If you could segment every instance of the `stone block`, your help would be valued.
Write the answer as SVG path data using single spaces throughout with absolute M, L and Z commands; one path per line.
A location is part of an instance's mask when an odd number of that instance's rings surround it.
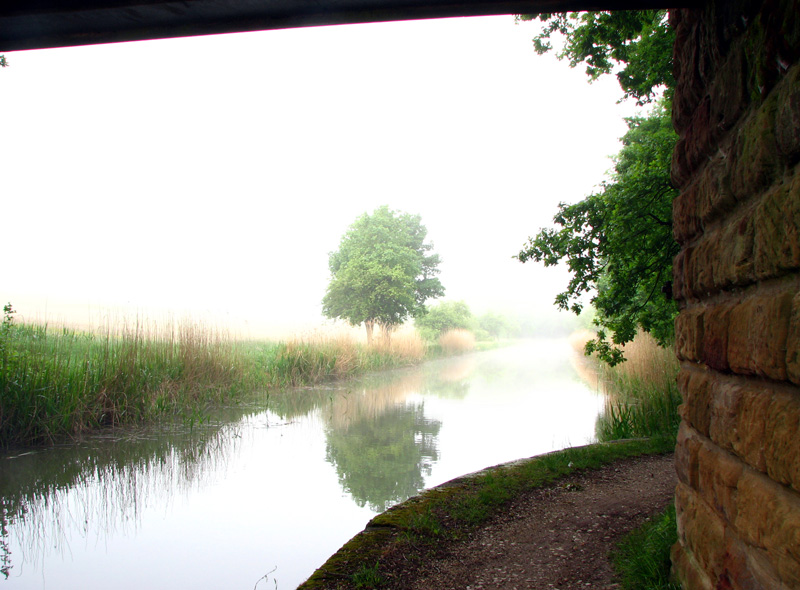
M 679 428 L 676 445 L 675 454 L 676 473 L 679 481 L 696 490 L 699 485 L 698 453 L 700 446 L 700 441 L 695 430 L 685 422 L 682 422 Z
M 713 374 L 706 371 L 686 369 L 680 372 L 678 378 L 678 387 L 683 399 L 683 403 L 680 408 L 681 416 L 692 428 L 705 436 L 709 436 L 710 431 L 712 399 L 713 394 L 711 390 Z
M 711 122 L 722 132 L 729 130 L 736 124 L 749 105 L 749 93 L 747 87 L 747 77 L 745 65 L 744 47 L 741 43 L 733 46 L 728 53 L 726 61 L 720 67 L 710 92 L 711 98 Z
M 731 454 L 701 438 L 697 456 L 698 474 L 698 492 L 708 505 L 713 508 L 716 513 L 724 518 L 726 522 L 733 522 L 737 515 L 738 484 L 744 469 L 744 463 Z
M 800 492 L 800 391 L 788 387 L 773 390 L 766 412 L 763 435 L 759 441 L 758 431 L 754 431 L 749 442 L 750 448 L 760 444 L 764 450 L 765 466 L 767 474 L 774 480 Z
M 800 173 L 792 175 L 783 183 L 776 186 L 763 197 L 756 211 L 754 220 L 755 226 L 754 248 L 755 270 L 756 276 L 760 279 L 777 277 L 800 268 Z
M 787 376 L 794 384 L 800 384 L 800 292 L 792 298 L 789 328 L 787 338 L 787 358 L 786 362 L 787 368 Z
M 768 427 L 768 410 L 772 401 L 771 392 L 749 380 L 733 379 L 719 379 L 712 387 L 710 438 L 722 448 L 733 453 L 752 467 L 766 472 L 766 461 L 764 445 L 765 431 Z
M 687 159 L 687 138 L 681 137 L 676 143 L 673 153 L 670 172 L 671 176 L 671 182 L 676 188 L 680 189 L 686 186 L 690 179 L 692 174 L 692 170 Z
M 697 296 L 706 297 L 716 291 L 716 286 L 714 280 L 714 273 L 720 256 L 719 255 L 724 246 L 718 238 L 720 233 L 716 232 L 711 236 L 707 236 L 703 241 L 696 245 L 692 260 L 693 264 L 689 282 L 690 289 Z
M 689 552 L 683 549 L 681 543 L 676 543 L 671 550 L 672 577 L 677 580 L 683 590 L 714 590 L 714 588 L 705 572 L 693 558 Z
M 711 121 L 711 114 L 710 99 L 707 95 L 698 105 L 692 116 L 692 121 L 685 134 L 686 162 L 692 174 L 696 172 L 707 160 L 712 150 L 712 141 L 717 137 Z
M 728 157 L 732 148 L 732 142 L 728 142 L 724 145 L 720 145 L 716 153 L 710 159 L 704 168 L 697 182 L 698 190 L 698 212 L 701 224 L 705 227 L 712 221 L 718 218 L 722 218 L 736 207 L 737 203 L 730 186 L 731 174 Z
M 704 326 L 703 347 L 702 357 L 706 365 L 713 369 L 720 371 L 725 371 L 729 369 L 727 357 L 729 324 L 731 312 L 736 304 L 735 302 L 729 302 L 710 307 L 705 311 L 703 322 Z
M 785 380 L 787 376 L 786 368 L 787 340 L 793 292 L 782 292 L 775 295 L 768 295 L 753 297 L 735 306 L 730 314 L 728 344 L 728 360 L 730 368 L 733 372 L 745 375 L 759 375 L 778 380 Z
M 725 226 L 721 231 L 720 246 L 717 250 L 718 258 L 713 264 L 713 272 L 715 288 L 720 289 L 729 288 L 733 286 L 744 286 L 754 282 L 754 224 L 752 215 L 746 214 Z
M 734 524 L 735 529 L 744 541 L 751 545 L 765 549 L 782 583 L 794 588 L 800 586 L 800 495 L 771 480 L 767 476 L 752 470 L 745 470 L 738 484 L 738 511 Z
M 676 487 L 676 511 L 678 524 L 679 540 L 684 550 L 688 552 L 701 568 L 712 580 L 718 577 L 724 559 L 726 548 L 725 536 L 726 524 L 703 500 L 698 493 L 679 481 Z
M 776 138 L 779 153 L 788 160 L 789 164 L 793 164 L 800 160 L 800 64 L 797 64 L 790 70 L 780 88 L 775 124 Z
M 675 321 L 676 353 L 679 359 L 697 362 L 700 362 L 702 358 L 703 338 L 703 308 L 694 308 L 681 311 Z
M 673 298 L 678 301 L 689 299 L 693 295 L 689 285 L 690 276 L 691 260 L 694 253 L 694 249 L 690 247 L 683 249 L 678 253 L 673 261 Z
M 698 207 L 697 202 L 700 185 L 698 183 L 694 183 L 680 194 L 673 202 L 673 234 L 676 240 L 680 244 L 684 244 L 689 242 L 694 239 L 702 233 L 702 227 L 698 213 Z
M 734 161 L 732 162 L 731 189 L 737 201 L 744 202 L 759 194 L 772 185 L 779 173 L 781 167 L 775 136 L 775 114 L 778 106 L 775 99 L 766 102 L 738 129 L 731 155 Z

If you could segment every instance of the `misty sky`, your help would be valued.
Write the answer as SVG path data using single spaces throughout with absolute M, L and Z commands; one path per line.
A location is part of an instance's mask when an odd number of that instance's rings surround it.
M 327 258 L 356 216 L 382 205 L 420 215 L 441 258 L 441 279 L 451 300 L 463 299 L 476 311 L 550 307 L 567 274 L 511 259 L 529 236 L 550 223 L 559 201 L 576 202 L 603 180 L 633 107 L 615 104 L 622 93 L 613 77 L 589 84 L 584 73 L 550 56 L 536 56 L 531 44 L 536 26 L 506 16 L 315 28 L 73 48 L 6 53 L 11 66 L 0 71 L 4 152 L 0 161 L 1 248 L 0 301 L 11 301 L 27 319 L 96 319 L 110 309 L 227 319 L 254 330 L 321 324 L 320 303 L 328 281 Z

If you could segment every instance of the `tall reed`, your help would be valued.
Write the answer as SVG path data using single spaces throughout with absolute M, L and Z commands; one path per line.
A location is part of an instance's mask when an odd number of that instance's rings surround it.
M 349 334 L 326 335 L 320 334 L 279 344 L 271 365 L 271 380 L 273 384 L 283 386 L 292 386 L 315 383 L 328 379 L 344 378 L 370 371 L 403 366 L 418 363 L 424 358 L 426 350 L 424 342 L 415 334 L 402 334 L 376 338 L 370 346 L 359 343 Z
M 475 336 L 471 331 L 460 329 L 455 329 L 446 332 L 439 336 L 438 343 L 443 353 L 448 354 L 458 354 L 474 350 L 476 342 Z
M 660 347 L 649 334 L 639 333 L 633 341 L 625 346 L 626 362 L 613 367 L 598 363 L 599 383 L 606 396 L 605 410 L 597 424 L 597 437 L 602 441 L 651 436 L 675 437 L 680 421 L 678 410 L 681 400 L 677 387 L 677 376 L 679 365 L 673 349 Z
M 221 393 L 233 389 L 242 382 L 242 365 L 236 358 L 233 342 L 221 334 L 188 323 L 157 332 L 140 322 L 116 331 L 110 329 L 98 334 L 40 325 L 13 325 L 4 331 L 0 362 L 0 444 L 23 442 L 45 442 L 92 427 L 137 421 L 178 408 L 218 399 Z

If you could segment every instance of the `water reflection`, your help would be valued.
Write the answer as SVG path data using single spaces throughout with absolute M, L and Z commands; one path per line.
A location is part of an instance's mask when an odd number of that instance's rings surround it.
M 0 590 L 53 587 L 105 588 L 112 577 L 117 588 L 219 588 L 251 588 L 277 565 L 268 582 L 292 589 L 377 513 L 429 486 L 492 464 L 588 441 L 601 403 L 581 384 L 569 362 L 569 355 L 549 343 L 437 361 L 417 368 L 366 377 L 362 380 L 294 391 L 289 395 L 256 398 L 236 407 L 219 409 L 207 423 L 189 428 L 184 423 L 152 430 L 114 431 L 85 439 L 76 444 L 0 456 Z
M 367 504 L 374 512 L 382 512 L 392 505 L 416 494 L 425 487 L 423 475 L 430 475 L 432 465 L 438 458 L 436 437 L 441 426 L 439 421 L 426 419 L 424 415 L 424 404 L 397 405 L 385 409 L 379 416 L 352 421 L 346 428 L 330 429 L 327 435 L 326 460 L 334 465 L 343 490 L 350 494 L 359 506 Z
M 102 543 L 114 533 L 129 533 L 139 525 L 141 511 L 153 502 L 164 502 L 175 495 L 203 485 L 207 476 L 223 471 L 226 458 L 236 451 L 239 426 L 236 422 L 216 422 L 205 426 L 165 428 L 156 433 L 142 430 L 122 430 L 91 436 L 75 444 L 7 454 L 0 459 L 0 523 L 2 527 L 0 546 L 0 571 L 6 579 L 11 575 L 15 560 L 12 544 L 21 550 L 30 566 L 37 567 L 41 556 L 51 550 L 63 555 L 72 551 L 71 544 L 77 537 Z

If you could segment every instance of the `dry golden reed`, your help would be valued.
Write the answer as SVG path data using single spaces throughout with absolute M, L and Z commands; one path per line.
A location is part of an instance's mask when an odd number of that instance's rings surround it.
M 455 354 L 462 353 L 474 350 L 476 341 L 474 334 L 470 331 L 459 329 L 444 332 L 439 338 L 438 342 L 443 352 L 447 354 Z

